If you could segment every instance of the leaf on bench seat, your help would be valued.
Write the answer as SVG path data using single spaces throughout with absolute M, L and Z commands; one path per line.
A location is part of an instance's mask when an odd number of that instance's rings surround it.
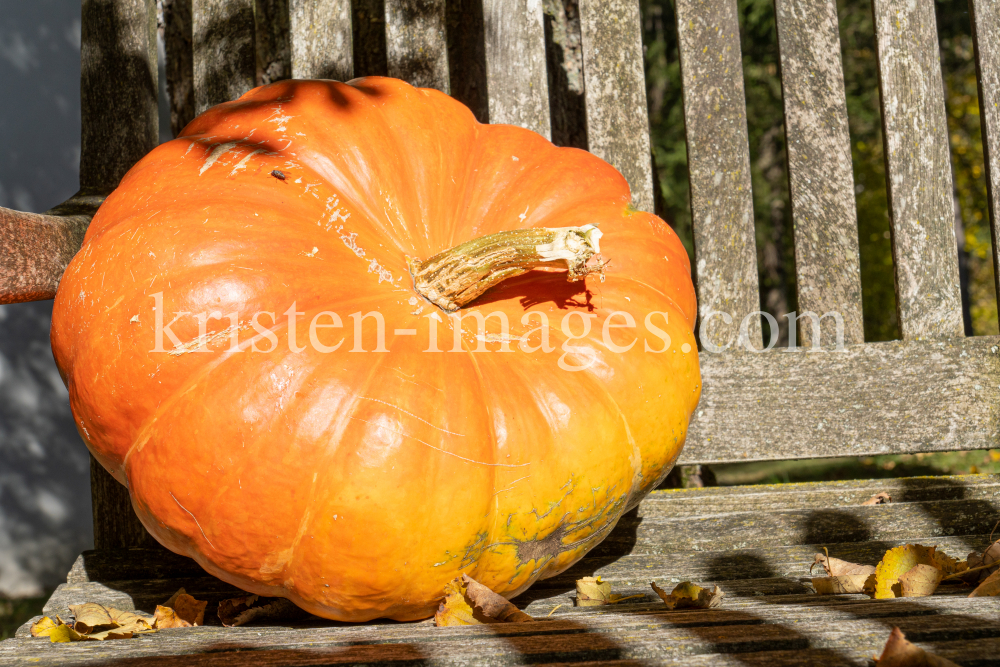
M 875 599 L 888 599 L 905 596 L 901 581 L 903 575 L 908 575 L 912 588 L 907 589 L 914 592 L 915 596 L 930 595 L 938 585 L 946 567 L 951 567 L 955 560 L 943 554 L 936 554 L 936 547 L 910 544 L 894 548 L 886 552 L 876 569 L 876 584 L 874 594 Z M 940 575 L 929 592 L 927 592 L 927 571 L 923 570 L 912 575 L 907 574 L 918 565 L 925 565 L 938 570 Z
M 185 592 L 183 586 L 162 605 L 157 605 L 155 612 L 156 628 L 160 629 L 198 626 L 203 624 L 205 609 L 208 601 L 200 601 Z
M 876 570 L 875 566 L 857 564 L 835 558 L 829 557 L 828 552 L 827 555 L 816 553 L 814 562 L 810 568 L 810 574 L 816 565 L 822 565 L 828 577 L 852 576 L 869 575 L 874 574 Z
M 880 504 L 888 504 L 892 502 L 890 494 L 886 492 L 881 492 L 874 495 L 869 499 L 861 504 L 864 506 L 872 506 Z
M 263 621 L 297 620 L 305 617 L 309 614 L 287 599 L 274 597 L 262 597 L 252 594 L 246 596 L 224 600 L 219 604 L 218 616 L 223 625 L 227 627 L 235 627 L 245 625 L 254 620 Z
M 435 626 L 444 627 L 496 623 L 509 623 L 532 622 L 537 620 L 523 612 L 505 598 L 468 576 L 463 574 L 447 584 L 445 588 L 445 598 L 440 604 L 435 617 Z
M 65 623 L 58 615 L 54 620 L 46 616 L 33 624 L 30 629 L 33 637 L 49 637 L 52 643 L 61 643 L 83 641 L 100 641 L 110 639 L 129 639 L 135 634 L 156 632 L 151 620 L 129 611 L 124 611 L 94 603 L 77 604 L 69 607 L 75 618 L 73 625 Z
M 874 574 L 850 574 L 843 575 L 812 578 L 811 582 L 816 593 L 822 595 L 856 594 L 874 591 L 875 581 Z
M 706 609 L 713 608 L 721 605 L 724 597 L 723 591 L 716 585 L 712 591 L 687 581 L 679 583 L 669 595 L 653 581 L 650 585 L 654 591 L 663 601 L 670 610 L 687 608 Z
M 875 658 L 876 667 L 959 667 L 955 663 L 927 652 L 908 641 L 898 627 L 894 627 L 880 657 Z
M 977 588 L 970 593 L 969 597 L 981 597 L 996 596 L 1000 595 L 1000 570 L 988 576 Z

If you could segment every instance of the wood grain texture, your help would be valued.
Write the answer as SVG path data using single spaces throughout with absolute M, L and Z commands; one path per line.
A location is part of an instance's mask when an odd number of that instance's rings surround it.
M 992 448 L 1000 444 L 1000 336 L 976 338 L 875 343 L 847 347 L 843 350 L 790 351 L 776 350 L 763 354 L 701 355 L 703 390 L 680 460 L 681 464 L 883 454 Z
M 298 79 L 328 79 L 347 81 L 354 77 L 351 8 L 351 0 L 290 0 L 291 58 L 291 77 Z
M 417 87 L 433 88 L 446 93 L 450 93 L 450 84 L 446 29 L 446 0 L 385 0 L 385 18 L 387 66 L 389 76 L 401 79 Z
M 80 170 L 80 187 L 106 191 L 115 188 L 126 172 L 158 143 L 156 16 L 155 0 L 84 0 L 82 6 L 81 39 L 81 106 L 82 124 Z
M 779 41 L 791 201 L 794 224 L 796 274 L 799 312 L 840 313 L 844 324 L 843 339 L 846 344 L 864 343 L 858 233 L 851 151 L 836 4 L 835 0 L 775 0 L 776 20 Z M 823 338 L 832 342 L 836 328 L 832 317 L 821 322 Z M 800 344 L 807 347 L 812 344 L 811 335 L 800 328 Z
M 550 139 L 549 102 L 546 63 L 545 41 L 542 4 L 540 0 L 482 0 L 484 21 L 486 68 L 489 103 L 489 122 L 495 124 L 509 124 L 527 128 Z
M 102 550 L 124 549 L 136 547 L 150 548 L 158 545 L 145 529 L 135 515 L 127 489 L 116 480 L 91 456 L 90 475 L 95 549 Z
M 26 213 L 0 207 L 0 304 L 15 303 L 50 299 L 54 298 L 61 277 L 71 259 L 79 250 L 91 219 L 104 199 L 106 193 L 95 190 L 83 190 L 65 202 L 43 214 Z
M 631 188 L 633 206 L 640 210 L 653 212 L 652 164 L 641 36 L 641 19 L 638 0 L 580 0 L 579 7 L 584 68 L 587 132 L 590 151 L 615 167 L 627 180 Z
M 758 350 L 762 344 L 760 317 L 753 315 L 760 309 L 744 86 L 735 0 L 678 0 L 676 6 L 692 207 L 692 218 L 695 252 L 695 277 L 699 307 L 701 345 L 720 347 L 737 336 L 743 321 L 747 319 L 746 342 Z
M 940 59 L 933 0 L 874 0 L 872 4 L 879 64 L 882 114 L 895 272 L 897 312 L 903 338 L 964 335 L 959 285 L 953 185 Z
M 187 124 L 195 117 L 193 56 L 192 0 L 160 0 L 161 11 L 158 20 L 158 25 L 164 45 L 166 59 L 165 66 L 167 95 L 170 109 L 170 122 L 172 134 L 176 137 Z
M 255 85 L 265 85 L 276 81 L 288 79 L 292 77 L 290 21 L 290 0 L 254 0 L 254 45 L 256 61 Z
M 253 0 L 193 0 L 193 58 L 195 109 L 197 115 L 214 105 L 236 99 L 256 85 L 256 63 L 254 29 Z
M 992 242 L 996 293 L 1000 296 L 1000 6 L 994 0 L 969 0 L 977 62 L 977 77 L 987 185 L 988 203 L 991 222 Z

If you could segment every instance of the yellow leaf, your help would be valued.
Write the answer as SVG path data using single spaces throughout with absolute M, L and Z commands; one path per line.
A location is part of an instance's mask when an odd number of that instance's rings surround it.
M 480 624 L 482 622 L 474 617 L 473 610 L 466 600 L 465 593 L 465 587 L 459 577 L 445 585 L 445 598 L 440 604 L 435 617 L 435 623 L 437 627 L 459 626 Z
M 44 636 L 48 636 L 48 633 L 60 624 L 49 617 L 44 616 L 30 626 L 30 632 L 33 637 Z
M 203 625 L 204 613 L 207 602 L 198 600 L 186 593 L 185 589 L 181 587 L 161 606 L 172 610 L 174 619 L 168 620 L 168 615 L 164 614 L 164 622 L 172 622 L 183 621 L 186 625 L 157 625 L 158 628 L 165 627 L 186 627 Z
M 960 667 L 953 662 L 926 652 L 905 639 L 905 635 L 900 631 L 898 627 L 894 627 L 880 657 L 875 660 L 876 667 Z
M 599 606 L 607 604 L 611 597 L 611 587 L 610 583 L 602 581 L 599 576 L 597 577 L 585 577 L 576 581 L 576 588 L 577 594 L 576 601 L 576 605 L 580 607 L 591 606 Z
M 721 589 L 716 585 L 712 591 L 696 585 L 691 582 L 680 582 L 669 595 L 652 581 L 651 583 L 652 588 L 670 610 L 686 608 L 713 608 L 721 605 L 724 594 Z
M 983 597 L 1000 595 L 1000 570 L 992 574 L 988 577 L 974 590 L 970 593 L 969 597 Z
M 30 629 L 32 636 L 37 637 L 50 637 L 50 642 L 57 643 L 63 643 L 83 640 L 85 637 L 66 624 L 57 615 L 56 620 L 47 617 L 43 617 L 33 624 Z
M 932 595 L 941 582 L 944 572 L 935 565 L 918 564 L 899 577 L 901 597 L 919 597 Z
M 936 546 L 927 547 L 913 544 L 894 548 L 886 552 L 876 569 L 876 584 L 874 594 L 875 599 L 889 599 L 902 596 L 900 577 L 917 565 L 922 564 L 942 569 L 935 557 Z
M 157 605 L 155 612 L 155 627 L 159 630 L 170 628 L 187 627 L 191 627 L 192 624 L 179 617 L 172 608 L 160 605 Z

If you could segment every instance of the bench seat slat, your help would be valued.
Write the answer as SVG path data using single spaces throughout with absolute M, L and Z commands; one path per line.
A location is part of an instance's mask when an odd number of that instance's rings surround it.
M 483 0 L 487 86 L 489 98 L 489 122 L 495 124 L 509 124 L 524 127 L 550 138 L 549 104 L 542 3 L 535 0 Z
M 350 0 L 290 0 L 291 66 L 291 77 L 298 79 L 328 79 L 347 81 L 354 77 L 351 5 Z
M 199 114 L 214 105 L 237 99 L 256 85 L 255 29 L 253 0 L 193 0 L 193 12 L 192 21 L 195 112 Z
M 836 4 L 835 0 L 778 0 L 775 4 L 780 53 L 791 201 L 794 223 L 795 257 L 799 312 L 840 313 L 844 323 L 844 343 L 864 343 L 858 234 L 850 141 Z M 834 321 L 831 317 L 821 323 L 825 340 L 833 341 Z M 802 345 L 811 344 L 808 330 L 802 330 Z
M 954 196 L 943 85 L 933 0 L 874 0 L 873 7 L 880 76 L 881 100 L 895 272 L 897 312 L 903 338 L 964 335 L 955 231 Z
M 703 345 L 723 346 L 726 341 L 735 337 L 744 318 L 760 310 L 746 111 L 736 0 L 677 0 L 676 10 L 687 144 L 695 254 L 694 266 L 700 319 L 700 339 Z M 759 350 L 761 344 L 760 317 L 750 317 L 747 341 Z M 726 324 L 722 315 L 708 316 L 715 311 L 725 313 L 732 321 Z
M 651 154 L 645 85 L 639 4 L 634 0 L 579 0 L 579 10 L 584 68 L 584 88 L 589 151 L 618 168 L 631 187 L 633 207 L 644 211 L 653 212 L 653 190 Z
M 991 224 L 996 293 L 1000 296 L 1000 6 L 993 0 L 971 0 L 970 5 L 977 62 L 977 77 L 987 180 L 988 202 Z
M 761 354 L 701 355 L 701 369 L 704 386 L 680 460 L 681 464 L 926 452 L 993 448 L 1000 444 L 1000 336 L 875 343 L 845 347 L 843 351 L 773 351 Z
M 385 0 L 385 16 L 386 44 L 389 76 L 403 80 L 417 87 L 433 88 L 450 94 L 450 84 L 446 32 L 446 0 Z

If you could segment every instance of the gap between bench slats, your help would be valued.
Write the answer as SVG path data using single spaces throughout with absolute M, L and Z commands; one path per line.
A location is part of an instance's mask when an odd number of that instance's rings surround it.
M 897 313 L 903 338 L 964 335 L 956 244 L 954 197 L 944 93 L 933 0 L 873 0 L 873 8 L 880 77 L 881 99 L 896 288 Z
M 795 259 L 797 280 L 798 312 L 839 313 L 844 321 L 843 339 L 846 344 L 864 343 L 858 233 L 850 141 L 836 4 L 835 0 L 776 0 L 776 19 L 781 61 L 781 73 L 792 212 L 794 221 Z M 835 319 L 827 318 L 821 322 L 822 340 L 835 341 Z M 800 345 L 811 345 L 811 329 L 800 326 Z
M 677 0 L 676 9 L 687 143 L 695 253 L 695 273 L 700 321 L 700 340 L 704 346 L 721 345 L 735 337 L 744 318 L 760 309 L 745 98 L 736 0 Z M 761 328 L 758 316 L 750 318 L 746 339 L 758 350 L 761 346 Z M 711 316 L 716 311 L 726 314 Z
M 977 78 L 982 128 L 983 145 L 987 180 L 988 203 L 991 222 L 993 258 L 996 293 L 1000 298 L 1000 9 L 995 0 L 970 0 L 970 5 L 977 62 Z

